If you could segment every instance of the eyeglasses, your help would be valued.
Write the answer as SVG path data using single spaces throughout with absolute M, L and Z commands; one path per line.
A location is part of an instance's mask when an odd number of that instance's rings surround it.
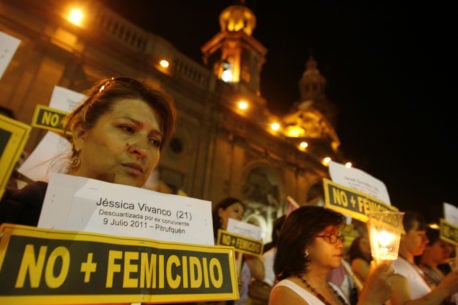
M 330 244 L 335 244 L 339 239 L 343 244 L 344 240 L 344 236 L 339 233 L 332 233 L 328 234 L 324 234 L 315 236 L 318 237 L 322 238 L 327 242 Z

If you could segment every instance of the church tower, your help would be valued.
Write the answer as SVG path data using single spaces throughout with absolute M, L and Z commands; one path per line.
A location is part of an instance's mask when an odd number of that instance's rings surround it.
M 306 69 L 303 74 L 299 82 L 299 86 L 300 96 L 302 101 L 321 99 L 325 98 L 325 94 L 326 80 L 321 74 L 317 68 L 317 64 L 314 58 L 310 57 L 306 64 Z
M 306 64 L 306 68 L 302 75 L 302 76 L 298 83 L 298 86 L 300 94 L 300 102 L 295 104 L 295 107 L 300 110 L 307 106 L 311 106 L 315 109 L 321 112 L 322 115 L 335 127 L 337 124 L 337 109 L 335 105 L 327 99 L 326 90 L 327 81 L 322 75 L 317 67 L 317 63 L 313 56 L 310 56 Z
M 212 69 L 213 73 L 220 79 L 228 83 L 240 84 L 256 95 L 260 97 L 260 77 L 262 66 L 265 61 L 266 48 L 252 36 L 253 31 L 256 25 L 256 18 L 253 12 L 241 0 L 241 3 L 229 6 L 222 11 L 219 17 L 220 31 L 201 48 L 205 65 Z
M 337 121 L 337 109 L 335 105 L 328 100 L 325 90 L 327 81 L 322 75 L 317 67 L 317 62 L 311 55 L 306 64 L 306 68 L 301 78 L 298 83 L 300 94 L 300 100 L 294 104 L 290 112 L 283 117 L 283 122 L 286 127 L 286 136 L 293 138 L 299 138 L 305 141 L 313 147 L 308 150 L 318 155 L 338 155 L 339 151 L 340 141 L 336 132 L 335 128 Z

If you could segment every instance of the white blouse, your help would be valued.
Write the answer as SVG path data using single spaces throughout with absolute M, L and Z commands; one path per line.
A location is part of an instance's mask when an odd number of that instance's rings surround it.
M 281 286 L 286 287 L 292 290 L 310 305 L 323 305 L 326 303 L 324 303 L 317 297 L 313 294 L 311 293 L 307 290 L 298 285 L 292 281 L 288 279 L 283 279 L 275 285 L 273 289 L 277 289 L 276 288 Z M 350 303 L 346 297 L 336 285 L 330 282 L 329 283 L 336 292 L 345 300 L 348 305 Z

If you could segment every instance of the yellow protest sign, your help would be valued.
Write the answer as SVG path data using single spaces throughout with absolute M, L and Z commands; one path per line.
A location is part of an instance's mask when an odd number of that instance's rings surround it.
M 57 109 L 49 107 L 42 105 L 37 105 L 34 113 L 32 122 L 32 126 L 35 127 L 52 131 L 59 133 L 62 133 L 64 130 L 63 118 L 67 115 L 67 112 Z
M 22 152 L 28 139 L 30 133 L 31 127 L 23 123 L 0 114 L 0 197 L 2 196 L 6 188 L 11 175 Z
M 2 224 L 0 228 L 0 267 L 0 303 L 12 305 L 21 304 L 73 304 L 106 303 L 132 303 L 136 302 L 157 303 L 193 302 L 215 300 L 233 300 L 239 297 L 233 247 L 190 245 L 186 244 L 161 242 L 145 239 L 137 239 L 92 233 L 54 230 L 9 224 Z
M 444 219 L 440 219 L 440 238 L 456 246 L 458 246 L 458 227 L 448 222 Z
M 343 186 L 324 178 L 323 183 L 325 199 L 325 207 L 334 210 L 343 214 L 364 222 L 368 222 L 367 213 L 378 211 L 399 211 L 396 207 L 385 203 L 364 193 Z
M 239 252 L 257 256 L 262 255 L 263 251 L 263 244 L 262 240 L 257 240 L 253 239 L 234 233 L 219 229 L 218 232 L 217 244 L 220 245 L 234 247 L 237 252 Z

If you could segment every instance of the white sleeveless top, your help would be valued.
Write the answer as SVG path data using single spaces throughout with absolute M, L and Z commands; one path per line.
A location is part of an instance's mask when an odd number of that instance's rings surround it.
M 288 279 L 283 279 L 275 285 L 273 289 L 280 286 L 286 287 L 293 291 L 298 295 L 310 305 L 324 305 L 324 303 L 313 294 L 311 293 L 307 290 L 298 285 L 292 281 Z M 337 286 L 330 282 L 329 283 L 336 292 L 349 304 L 349 303 L 346 297 Z
M 422 274 L 422 270 L 414 266 L 409 262 L 403 258 L 399 256 L 393 263 L 394 273 L 401 275 L 407 279 L 410 290 L 410 295 L 412 300 L 420 298 L 429 293 L 431 289 L 425 281 L 421 274 Z

